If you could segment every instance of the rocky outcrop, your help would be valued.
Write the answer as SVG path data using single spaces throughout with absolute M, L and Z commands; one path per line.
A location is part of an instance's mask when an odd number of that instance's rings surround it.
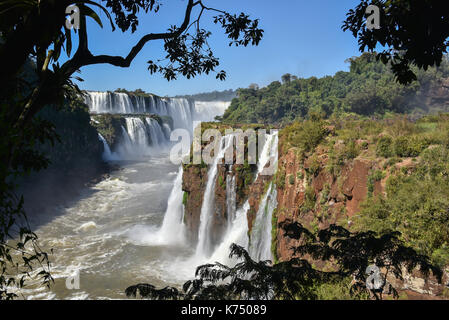
M 223 163 L 217 165 L 217 176 L 214 187 L 214 205 L 213 216 L 211 220 L 212 236 L 211 241 L 215 244 L 219 244 L 226 229 L 228 219 L 227 212 L 227 176 L 235 177 L 236 183 L 236 203 L 237 207 L 241 207 L 251 193 L 254 197 L 257 193 L 254 188 L 259 184 L 252 184 L 252 180 L 254 168 L 252 166 L 236 165 L 231 166 Z M 184 165 L 183 183 L 185 214 L 185 221 L 189 240 L 195 243 L 198 239 L 198 233 L 204 194 L 207 183 L 209 168 L 205 166 L 193 165 Z
M 185 166 L 184 167 L 182 188 L 184 192 L 183 202 L 185 211 L 184 218 L 188 232 L 188 236 L 191 242 L 196 242 L 198 239 L 198 231 L 200 222 L 201 208 L 205 189 L 207 182 L 207 167 L 191 166 Z
M 279 168 L 286 171 L 280 173 L 281 179 L 278 183 L 278 201 L 277 220 L 278 224 L 287 220 L 296 221 L 306 226 L 312 231 L 325 228 L 332 224 L 340 223 L 347 227 L 351 227 L 351 218 L 359 212 L 361 203 L 367 198 L 369 174 L 380 166 L 376 161 L 359 158 L 349 161 L 342 167 L 338 175 L 333 175 L 326 170 L 328 159 L 326 149 L 318 149 L 312 157 L 303 159 L 297 155 L 297 150 L 291 148 L 279 161 Z M 290 260 L 294 254 L 291 247 L 297 244 L 285 235 L 283 230 L 279 229 L 277 236 L 277 255 L 280 261 Z M 381 181 L 374 181 L 374 195 L 383 192 Z

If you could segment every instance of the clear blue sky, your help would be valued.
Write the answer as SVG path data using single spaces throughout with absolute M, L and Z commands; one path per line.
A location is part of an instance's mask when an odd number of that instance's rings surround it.
M 210 29 L 213 33 L 210 43 L 221 64 L 219 68 L 227 71 L 227 81 L 216 80 L 214 75 L 205 75 L 189 80 L 181 77 L 175 81 L 167 82 L 161 75 L 149 75 L 146 61 L 155 60 L 163 56 L 162 41 L 148 43 L 133 62 L 130 68 L 120 68 L 108 65 L 99 65 L 84 67 L 80 76 L 86 81 L 79 83 L 80 89 L 95 90 L 114 90 L 119 87 L 131 90 L 138 88 L 163 96 L 169 96 L 238 88 L 254 83 L 264 86 L 275 80 L 279 80 L 282 74 L 290 73 L 303 77 L 331 75 L 340 70 L 348 70 L 348 65 L 343 61 L 352 56 L 359 55 L 356 39 L 348 32 L 343 32 L 340 27 L 349 9 L 355 7 L 359 1 L 355 0 L 220 0 L 203 0 L 208 5 L 235 13 L 245 12 L 260 19 L 261 26 L 265 31 L 264 39 L 258 47 L 228 48 L 226 36 L 212 22 L 213 13 L 203 16 L 203 27 Z M 89 23 L 89 47 L 94 54 L 126 55 L 130 49 L 144 33 L 165 31 L 172 24 L 178 25 L 182 22 L 186 0 L 170 0 L 164 1 L 159 13 L 140 17 L 140 26 L 134 34 L 119 31 L 111 32 L 110 26 L 106 22 L 104 14 L 99 14 L 104 20 L 104 29 L 93 23 Z

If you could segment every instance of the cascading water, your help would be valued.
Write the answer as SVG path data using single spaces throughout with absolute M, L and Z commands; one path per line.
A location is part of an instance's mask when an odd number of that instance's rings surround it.
M 223 115 L 225 111 L 229 106 L 229 102 L 219 101 L 206 102 L 204 101 L 195 101 L 195 116 L 194 116 L 196 121 L 210 121 L 216 118 L 215 117 Z
M 99 133 L 99 139 L 102 141 L 104 149 L 102 157 L 103 157 L 103 160 L 108 161 L 112 160 L 113 158 L 112 153 L 108 144 L 104 137 Z
M 149 135 L 151 139 L 151 143 L 153 147 L 159 148 L 160 147 L 165 143 L 167 142 L 167 135 L 164 133 L 163 129 L 155 119 L 150 118 L 146 118 L 146 122 L 148 126 L 149 130 Z
M 210 239 L 210 228 L 211 218 L 214 213 L 215 185 L 217 180 L 218 164 L 224 157 L 226 150 L 233 144 L 233 136 L 229 135 L 222 138 L 219 144 L 220 148 L 208 173 L 208 180 L 206 186 L 200 217 L 200 224 L 198 236 L 198 242 L 196 252 L 198 256 L 206 257 L 211 253 L 212 247 Z
M 232 222 L 235 218 L 236 210 L 236 180 L 235 176 L 232 175 L 232 166 L 231 164 L 228 174 L 227 172 L 226 183 L 226 198 L 227 216 L 228 228 L 230 227 Z
M 125 134 L 123 132 L 122 142 L 118 147 L 117 153 L 123 160 L 150 155 L 161 151 L 160 149 L 169 144 L 169 141 L 171 129 L 186 129 L 190 132 L 193 132 L 193 121 L 212 121 L 217 115 L 222 115 L 229 105 L 229 102 L 192 102 L 186 99 L 162 98 L 153 95 L 145 96 L 139 96 L 129 95 L 125 93 L 100 92 L 88 91 L 85 96 L 85 101 L 89 108 L 91 114 L 123 114 L 126 118 Z M 174 128 L 170 128 L 166 123 L 160 124 L 154 119 L 144 116 L 151 114 L 170 117 Z M 130 116 L 132 114 L 139 115 L 139 118 Z M 140 118 L 145 118 L 146 125 L 143 122 Z
M 116 136 L 98 136 L 104 145 L 104 160 L 119 160 L 120 170 L 112 170 L 107 178 L 93 185 L 86 186 L 73 201 L 40 211 L 33 226 L 40 239 L 40 243 L 47 252 L 54 248 L 54 253 L 51 257 L 52 273 L 56 283 L 48 290 L 37 284 L 30 284 L 20 292 L 30 299 L 126 299 L 123 289 L 138 282 L 151 283 L 158 287 L 178 286 L 194 276 L 194 269 L 202 262 L 190 260 L 195 254 L 195 250 L 184 239 L 182 175 L 182 168 L 173 164 L 164 149 L 169 140 L 171 131 L 180 127 L 190 130 L 192 123 L 181 123 L 196 120 L 212 121 L 217 111 L 206 112 L 203 108 L 198 113 L 196 103 L 177 99 L 162 99 L 155 96 L 143 97 L 130 96 L 126 94 L 89 92 L 86 101 L 92 113 L 123 114 L 114 117 Z M 66 279 L 78 272 L 80 279 L 80 290 L 66 290 Z M 233 223 L 245 228 L 246 212 L 245 208 L 235 211 Z M 100 123 L 101 117 L 92 116 L 92 122 Z M 246 235 L 235 227 L 230 228 L 236 233 Z M 173 117 L 173 121 L 164 119 L 164 115 Z M 139 158 L 134 154 L 142 154 L 145 158 Z M 114 145 L 107 145 L 110 138 Z M 212 101 L 212 109 L 218 110 Z M 152 115 L 161 115 L 160 119 Z M 235 187 L 229 193 L 235 192 Z
M 232 263 L 229 257 L 229 248 L 231 244 L 235 243 L 248 249 L 253 250 L 254 258 L 262 258 L 265 260 L 271 260 L 271 219 L 273 212 L 277 205 L 276 200 L 276 188 L 272 186 L 262 200 L 261 207 L 256 218 L 261 226 L 254 237 L 251 241 L 253 249 L 249 248 L 247 214 L 250 207 L 248 200 L 243 206 L 235 212 L 234 218 L 228 220 L 228 227 L 221 243 L 214 249 L 210 247 L 210 235 L 207 233 L 212 230 L 208 228 L 213 211 L 214 205 L 214 186 L 216 182 L 217 169 L 217 165 L 223 157 L 226 150 L 231 146 L 232 140 L 232 136 L 226 136 L 222 138 L 220 151 L 215 159 L 213 164 L 209 171 L 207 184 L 201 212 L 199 236 L 199 241 L 196 252 L 197 262 L 199 257 L 203 257 L 202 262 L 208 261 L 212 262 L 216 261 L 227 264 Z M 268 164 L 277 167 L 278 151 L 278 135 L 277 131 L 268 135 L 259 158 L 256 180 L 263 173 Z M 227 200 L 228 210 L 234 206 L 235 208 L 235 198 L 233 199 L 232 193 L 235 192 L 235 183 L 233 191 L 227 189 Z M 231 179 L 228 172 L 227 180 Z
M 277 193 L 276 186 L 272 183 L 271 183 L 266 193 L 261 201 L 251 233 L 249 252 L 252 258 L 257 261 L 273 260 L 272 257 L 271 246 L 272 238 L 271 234 L 272 226 L 272 215 L 277 206 Z M 268 140 L 264 146 L 261 156 L 258 170 L 258 174 L 262 174 L 266 168 L 268 163 L 276 169 L 277 168 L 278 152 L 278 133 L 276 132 L 268 136 Z
M 168 200 L 168 205 L 161 228 L 158 232 L 158 237 L 162 243 L 181 243 L 185 241 L 185 227 L 184 220 L 184 207 L 182 203 L 183 193 L 182 189 L 182 185 L 183 167 L 181 166 L 175 181 L 174 186 L 171 192 L 170 196 Z
M 272 216 L 274 211 L 277 206 L 277 192 L 276 187 L 271 183 L 267 192 L 261 202 L 256 217 L 251 233 L 249 252 L 250 256 L 256 261 L 264 261 L 268 260 L 273 261 L 271 249 L 272 237 L 271 233 L 272 229 Z

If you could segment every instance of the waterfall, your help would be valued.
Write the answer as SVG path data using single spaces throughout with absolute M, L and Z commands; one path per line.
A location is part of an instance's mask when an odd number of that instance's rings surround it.
M 122 138 L 121 142 L 118 147 L 118 153 L 122 160 L 130 160 L 136 158 L 142 157 L 150 154 L 150 142 L 149 129 L 146 124 L 142 119 L 138 118 L 125 118 L 126 126 L 122 126 Z
M 188 131 L 193 131 L 194 111 L 193 105 L 189 103 L 188 99 L 174 99 L 170 98 L 170 99 L 163 100 L 167 107 L 167 115 L 173 119 L 173 123 L 175 128 L 184 128 L 190 130 Z
M 192 130 L 192 124 L 194 120 L 209 121 L 213 120 L 217 109 L 212 102 L 211 109 L 209 117 L 205 112 L 209 107 L 205 105 L 200 112 L 196 112 L 195 104 L 186 99 L 165 98 L 161 98 L 151 95 L 147 97 L 137 96 L 131 96 L 125 93 L 97 92 L 88 91 L 85 96 L 85 102 L 89 107 L 90 112 L 96 114 L 103 114 L 107 113 L 114 114 L 123 114 L 127 115 L 134 114 L 155 114 L 161 116 L 167 116 L 171 117 L 175 128 L 182 128 Z M 202 117 L 198 118 L 199 114 Z
M 229 265 L 234 262 L 229 257 L 229 248 L 233 243 L 241 246 L 247 249 L 248 245 L 248 235 L 247 237 L 248 229 L 247 213 L 250 208 L 249 202 L 247 200 L 241 209 L 237 210 L 235 218 L 232 222 L 230 226 L 228 231 L 220 244 L 214 251 L 210 258 L 208 259 L 211 263 L 217 261 L 224 264 Z
M 91 114 L 123 114 L 126 122 L 120 143 L 114 147 L 117 154 L 117 159 L 132 159 L 150 155 L 165 150 L 165 146 L 169 144 L 170 140 L 170 134 L 173 129 L 187 129 L 189 132 L 193 132 L 193 121 L 213 121 L 217 115 L 222 115 L 229 105 L 229 102 L 193 102 L 189 100 L 181 98 L 161 98 L 154 95 L 142 96 L 138 96 L 115 92 L 101 92 L 89 91 L 85 93 L 85 102 L 89 107 Z M 160 124 L 156 120 L 149 117 L 150 114 L 171 117 L 173 128 L 166 123 Z
M 214 161 L 209 170 L 208 176 L 200 217 L 200 223 L 198 237 L 198 242 L 196 251 L 198 256 L 208 256 L 212 249 L 210 239 L 210 228 L 211 218 L 214 214 L 215 196 L 215 185 L 217 180 L 218 166 L 219 162 L 223 159 L 226 151 L 233 143 L 233 135 L 223 136 L 219 144 L 219 150 L 214 159 Z
M 231 226 L 232 221 L 235 219 L 236 209 L 236 180 L 235 176 L 232 175 L 232 165 L 231 165 L 226 177 L 226 201 L 227 213 L 227 217 L 228 229 L 230 225 Z
M 159 242 L 164 244 L 183 243 L 185 238 L 185 226 L 183 221 L 184 215 L 184 210 L 182 202 L 183 197 L 182 184 L 183 168 L 181 166 L 176 178 L 175 182 L 168 201 L 168 205 L 161 228 L 158 232 L 158 238 Z
M 261 201 L 251 233 L 251 236 L 249 250 L 250 256 L 256 261 L 273 260 L 271 249 L 272 237 L 271 233 L 272 229 L 272 216 L 274 211 L 277 206 L 277 191 L 275 185 L 270 184 L 269 189 Z
M 272 239 L 271 233 L 272 227 L 272 215 L 277 206 L 277 191 L 275 185 L 271 183 L 266 193 L 260 202 L 258 210 L 251 234 L 249 252 L 252 258 L 257 261 L 270 260 L 272 261 L 271 245 Z M 263 174 L 266 167 L 269 164 L 275 168 L 273 174 L 276 170 L 278 158 L 278 132 L 274 132 L 269 135 L 259 159 L 258 175 Z
M 233 136 L 229 135 L 222 138 L 220 151 L 214 161 L 213 165 L 209 170 L 207 183 L 201 211 L 199 238 L 197 249 L 197 256 L 206 257 L 208 261 L 214 262 L 218 261 L 222 263 L 233 263 L 229 258 L 229 247 L 233 242 L 248 249 L 252 254 L 255 259 L 271 260 L 271 221 L 273 212 L 277 205 L 276 194 L 276 188 L 271 185 L 261 201 L 259 212 L 257 214 L 255 224 L 258 226 L 251 237 L 251 249 L 249 245 L 247 214 L 250 208 L 249 202 L 247 200 L 241 209 L 235 210 L 235 177 L 231 177 L 229 171 L 227 177 L 227 188 L 226 192 L 227 198 L 228 227 L 222 241 L 215 249 L 211 248 L 209 232 L 212 230 L 209 227 L 210 220 L 213 214 L 215 185 L 217 177 L 217 165 L 223 157 L 226 150 L 233 141 Z M 278 155 L 278 132 L 276 131 L 268 135 L 259 158 L 256 179 L 264 173 L 264 169 L 268 164 L 276 166 Z
M 150 118 L 146 118 L 146 122 L 148 126 L 149 130 L 149 134 L 151 138 L 152 144 L 152 146 L 158 148 L 163 144 L 167 142 L 167 137 L 163 130 L 163 129 L 155 119 Z
M 278 132 L 276 131 L 267 136 L 269 137 L 267 138 L 261 153 L 259 157 L 258 171 L 258 175 L 263 174 L 264 172 L 265 167 L 269 164 L 273 166 L 277 166 L 278 152 Z
M 99 138 L 102 142 L 104 147 L 103 155 L 102 156 L 104 161 L 109 161 L 113 159 L 113 156 L 109 146 L 107 142 L 103 136 L 99 133 L 98 132 Z

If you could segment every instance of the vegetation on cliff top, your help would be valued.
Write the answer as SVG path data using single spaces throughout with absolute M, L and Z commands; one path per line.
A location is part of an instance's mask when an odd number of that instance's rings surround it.
M 431 68 L 427 71 L 414 69 L 418 76 L 417 80 L 406 86 L 396 82 L 394 74 L 389 67 L 376 60 L 375 53 L 365 53 L 358 57 L 349 58 L 350 72 L 339 71 L 333 76 L 320 78 L 312 77 L 307 79 L 284 75 L 283 83 L 276 81 L 263 88 L 253 86 L 247 89 L 239 89 L 237 93 L 238 97 L 232 101 L 231 105 L 226 111 L 223 117 L 223 122 L 252 123 L 289 123 L 295 120 L 306 118 L 311 112 L 319 113 L 326 117 L 336 114 L 341 116 L 350 114 L 382 116 L 389 113 L 410 113 L 423 114 L 431 112 L 447 111 L 447 105 L 429 102 L 429 97 L 433 94 L 432 89 L 441 88 L 441 84 L 449 75 L 449 65 L 447 55 L 443 60 L 441 66 L 437 68 Z

